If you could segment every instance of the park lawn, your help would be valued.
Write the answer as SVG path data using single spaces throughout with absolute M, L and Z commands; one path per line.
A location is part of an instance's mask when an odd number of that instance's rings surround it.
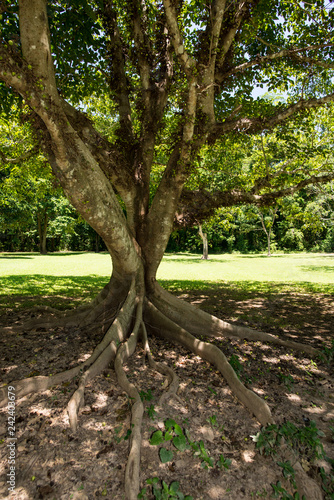
M 231 254 L 211 255 L 208 261 L 202 260 L 198 254 L 166 254 L 158 272 L 158 279 L 169 280 L 182 280 L 219 281 L 233 281 L 285 282 L 290 283 L 304 282 L 330 284 L 334 283 L 334 254 L 321 254 L 302 253 L 298 254 L 278 254 L 270 257 L 262 254 L 251 255 Z
M 201 256 L 197 254 L 183 253 L 174 254 L 167 253 L 158 271 L 158 279 L 164 287 L 172 291 L 179 292 L 184 289 L 191 290 L 231 286 L 243 293 L 272 291 L 273 287 L 277 290 L 315 293 L 334 294 L 334 255 L 302 253 L 296 254 L 278 254 L 269 258 L 265 255 L 252 255 L 230 254 L 212 255 L 208 261 L 201 260 Z M 106 253 L 72 252 L 43 255 L 32 253 L 0 253 L 0 309 L 23 307 L 29 307 L 34 304 L 43 305 L 43 300 L 55 307 L 65 308 L 72 307 L 82 300 L 88 300 L 96 294 L 109 279 L 111 267 L 110 255 Z

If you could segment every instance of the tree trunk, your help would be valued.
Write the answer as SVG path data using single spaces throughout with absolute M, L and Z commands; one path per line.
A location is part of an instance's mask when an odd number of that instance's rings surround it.
M 272 230 L 275 220 L 278 208 L 279 207 L 276 207 L 273 213 L 272 218 L 269 229 L 268 230 L 265 224 L 264 219 L 262 212 L 259 213 L 261 221 L 262 227 L 266 235 L 267 239 L 267 256 L 271 256 L 271 236 Z
M 267 255 L 270 256 L 271 256 L 271 231 L 268 231 L 267 238 L 267 250 L 268 248 Z
M 48 216 L 46 212 L 42 213 L 42 214 L 38 213 L 37 218 L 38 227 L 39 241 L 39 250 L 42 255 L 46 255 L 47 253 L 46 240 L 47 232 Z
M 100 239 L 100 235 L 99 237 L 98 233 L 95 233 L 95 253 L 99 253 Z
M 199 224 L 199 234 L 202 239 L 203 243 L 203 250 L 202 259 L 207 260 L 209 259 L 208 252 L 208 242 L 207 233 L 203 233 L 201 224 L 200 226 Z

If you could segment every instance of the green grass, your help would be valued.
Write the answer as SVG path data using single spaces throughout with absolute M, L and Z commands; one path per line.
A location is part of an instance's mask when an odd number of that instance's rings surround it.
M 250 255 L 230 254 L 214 255 L 207 261 L 201 260 L 199 255 L 191 254 L 167 254 L 159 268 L 158 279 L 171 280 L 177 279 L 181 280 L 228 281 L 249 281 L 298 283 L 313 283 L 332 284 L 334 280 L 334 254 L 302 254 L 280 254 L 269 257 L 265 255 Z
M 275 291 L 289 291 L 334 294 L 334 254 L 278 254 L 269 258 L 264 255 L 246 255 L 232 254 L 214 255 L 207 261 L 200 260 L 200 255 L 184 253 L 180 254 L 166 254 L 158 272 L 158 279 L 168 289 L 177 291 L 206 289 L 218 286 L 232 286 L 248 292 L 265 292 L 275 288 Z M 0 308 L 29 307 L 36 304 L 50 304 L 56 307 L 70 307 L 79 301 L 91 298 L 106 284 L 110 276 L 111 264 L 109 254 L 103 253 L 70 252 L 51 254 L 45 256 L 31 253 L 0 254 Z

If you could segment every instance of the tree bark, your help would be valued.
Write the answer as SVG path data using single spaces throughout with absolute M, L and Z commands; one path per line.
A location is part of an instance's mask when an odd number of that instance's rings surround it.
M 46 239 L 47 235 L 48 220 L 48 216 L 46 212 L 42 213 L 38 213 L 37 216 L 38 229 L 39 239 L 39 250 L 42 255 L 46 255 L 47 253 Z
M 202 239 L 203 243 L 203 250 L 202 259 L 207 260 L 209 259 L 208 252 L 208 242 L 207 233 L 203 233 L 201 224 L 200 226 L 199 224 L 199 234 Z
M 267 239 L 267 256 L 271 256 L 271 235 L 273 226 L 276 216 L 278 208 L 279 207 L 276 207 L 273 214 L 271 223 L 269 228 L 268 230 L 265 224 L 264 219 L 262 212 L 259 213 L 262 227 L 266 235 Z

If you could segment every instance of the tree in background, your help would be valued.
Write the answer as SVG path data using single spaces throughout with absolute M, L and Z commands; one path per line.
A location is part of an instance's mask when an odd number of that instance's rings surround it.
M 49 165 L 37 147 L 33 145 L 29 124 L 20 123 L 17 108 L 12 106 L 12 115 L 10 123 L 3 115 L 0 119 L 0 200 L 1 204 L 0 219 L 4 247 L 11 250 L 34 250 L 36 246 L 36 236 L 38 241 L 38 247 L 41 254 L 47 254 L 47 235 L 53 239 L 60 235 L 65 243 L 66 237 L 74 233 L 74 227 L 78 218 L 76 213 L 64 196 L 61 187 L 57 187 Z
M 275 207 L 279 201 L 311 186 L 324 185 L 333 178 L 333 123 L 331 106 L 327 109 L 310 112 L 305 116 L 295 119 L 270 131 L 262 132 L 246 138 L 235 136 L 204 150 L 199 169 L 199 174 L 193 181 L 192 190 L 196 192 L 195 201 L 188 200 L 186 189 L 183 195 L 188 203 L 178 217 L 178 224 L 197 225 L 202 223 L 201 217 L 207 216 L 206 228 L 216 224 L 215 207 L 231 207 L 247 203 L 258 208 L 254 211 L 250 208 L 244 212 L 250 223 L 254 213 L 258 214 L 267 239 L 268 256 L 270 253 L 270 242 L 277 211 Z M 217 208 L 218 220 L 224 212 Z M 268 102 L 274 102 L 273 96 L 269 96 Z M 249 232 L 249 228 L 244 228 L 245 232 Z
M 79 387 L 70 400 L 68 411 L 72 430 L 77 428 L 77 413 L 83 399 L 85 383 L 113 361 L 119 382 L 132 400 L 131 442 L 125 481 L 126 497 L 132 500 L 138 495 L 141 430 L 143 405 L 135 385 L 127 380 L 123 365 L 135 349 L 140 334 L 151 361 L 147 331 L 182 344 L 216 366 L 239 399 L 263 425 L 273 421 L 268 405 L 240 382 L 221 350 L 206 342 L 199 342 L 194 335 L 224 336 L 285 343 L 274 336 L 228 324 L 177 299 L 162 289 L 156 281 L 156 274 L 172 231 L 176 212 L 179 220 L 204 219 L 213 210 L 229 202 L 229 206 L 259 198 L 266 204 L 273 196 L 268 190 L 268 182 L 276 184 L 276 173 L 267 181 L 267 173 L 256 178 L 251 191 L 234 189 L 207 191 L 185 188 L 192 175 L 197 178 L 202 150 L 219 145 L 222 153 L 231 137 L 265 131 L 279 126 L 299 113 L 325 105 L 334 99 L 332 84 L 333 54 L 333 13 L 322 0 L 311 1 L 307 9 L 300 2 L 248 0 L 229 2 L 222 0 L 203 1 L 88 0 L 81 1 L 1 0 L 0 75 L 4 93 L 2 105 L 9 104 L 13 91 L 20 96 L 23 114 L 34 130 L 36 139 L 66 195 L 81 215 L 102 238 L 112 258 L 113 268 L 111 280 L 91 305 L 68 315 L 68 320 L 84 328 L 91 325 L 107 333 L 92 355 L 76 368 L 54 376 L 31 378 L 16 384 L 17 397 L 32 391 L 39 391 L 83 372 Z M 117 126 L 113 139 L 103 136 L 97 124 L 82 112 L 85 99 L 95 93 L 100 96 L 108 93 L 116 111 Z M 285 104 L 252 99 L 253 89 L 264 84 L 287 91 L 292 87 L 294 92 Z M 314 353 L 311 347 L 286 342 L 285 344 Z M 154 363 L 155 368 L 172 377 L 172 372 Z M 1 402 L 7 404 L 4 388 Z M 156 181 L 151 191 L 151 174 Z

